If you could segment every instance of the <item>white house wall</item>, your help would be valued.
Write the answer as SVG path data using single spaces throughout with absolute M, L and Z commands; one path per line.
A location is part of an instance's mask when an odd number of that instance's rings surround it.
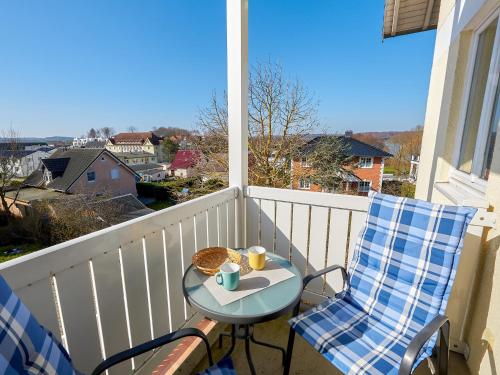
M 500 205 L 500 132 L 497 135 L 490 175 L 486 185 L 486 192 L 481 199 L 474 198 L 474 194 L 456 189 L 453 174 L 453 157 L 457 147 L 457 130 L 461 127 L 465 93 L 467 72 L 470 64 L 470 53 L 473 32 L 500 4 L 499 0 L 466 0 L 460 1 L 442 0 L 427 105 L 416 193 L 417 198 L 426 199 L 441 203 L 465 205 L 473 204 L 487 208 L 491 211 L 498 213 Z M 467 320 L 461 329 L 452 328 L 452 344 L 464 346 L 454 349 L 465 353 L 468 358 L 467 362 L 472 374 L 496 374 L 500 357 L 500 346 L 494 342 L 500 338 L 500 284 L 500 261 L 497 257 L 500 245 L 500 227 L 498 219 L 496 226 L 485 232 L 474 230 L 469 231 L 462 254 L 462 258 L 447 312 L 452 318 L 452 323 L 458 320 Z

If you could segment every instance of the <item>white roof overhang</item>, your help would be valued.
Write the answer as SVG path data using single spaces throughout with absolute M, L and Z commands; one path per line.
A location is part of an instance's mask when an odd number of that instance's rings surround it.
M 436 28 L 438 23 L 439 16 L 440 0 L 385 0 L 383 32 L 383 38 L 388 38 L 401 35 L 419 32 Z

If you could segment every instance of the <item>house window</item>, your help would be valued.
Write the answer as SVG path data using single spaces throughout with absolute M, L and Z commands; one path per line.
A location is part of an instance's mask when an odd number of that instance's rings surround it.
M 477 30 L 475 35 L 472 56 L 469 62 L 471 71 L 469 73 L 468 91 L 465 96 L 467 101 L 464 106 L 461 123 L 463 128 L 458 132 L 458 142 L 460 146 L 455 152 L 455 164 L 457 172 L 453 172 L 459 177 L 468 175 L 471 182 L 488 179 L 500 115 L 499 90 L 499 78 L 500 34 L 498 30 L 498 21 L 498 17 Z
M 371 187 L 371 181 L 360 181 L 358 184 L 358 192 L 369 192 Z
M 112 180 L 116 180 L 120 178 L 120 172 L 119 168 L 115 168 L 111 169 L 111 178 Z
M 309 190 L 310 188 L 311 183 L 310 182 L 310 178 L 301 178 L 299 181 L 299 189 Z
M 91 171 L 87 172 L 87 181 L 90 182 L 95 182 L 96 178 L 96 175 L 94 171 Z
M 372 168 L 373 166 L 373 158 L 371 157 L 360 157 L 359 162 L 359 168 Z

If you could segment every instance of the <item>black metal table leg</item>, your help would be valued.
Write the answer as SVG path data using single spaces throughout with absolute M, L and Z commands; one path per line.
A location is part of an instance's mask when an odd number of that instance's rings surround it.
M 219 347 L 222 343 L 222 337 L 226 336 L 231 337 L 231 345 L 229 349 L 223 357 L 225 358 L 231 355 L 235 348 L 236 339 L 243 339 L 245 342 L 245 351 L 251 375 L 256 375 L 255 368 L 251 355 L 250 346 L 250 341 L 257 345 L 259 345 L 273 349 L 278 350 L 282 353 L 282 365 L 286 367 L 287 352 L 281 347 L 257 340 L 255 338 L 253 332 L 253 325 L 241 325 L 231 324 L 231 333 L 224 332 L 219 335 Z
M 234 350 L 236 342 L 236 325 L 232 324 L 234 325 L 231 325 L 231 335 L 230 333 L 231 340 L 231 346 L 230 348 L 223 357 L 224 358 L 229 357 L 232 353 Z
M 245 325 L 245 350 L 250 370 L 251 374 L 254 375 L 256 374 L 254 366 L 252 361 L 250 347 L 250 339 L 251 337 L 249 331 L 249 325 Z
M 294 343 L 295 335 L 295 331 L 291 326 L 290 328 L 289 337 L 287 346 L 286 357 L 284 367 L 283 375 L 288 375 L 290 370 L 291 362 L 292 358 L 292 354 Z

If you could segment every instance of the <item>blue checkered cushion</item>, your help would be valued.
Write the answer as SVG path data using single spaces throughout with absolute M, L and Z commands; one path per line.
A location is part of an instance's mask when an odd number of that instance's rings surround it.
M 68 354 L 64 348 L 52 335 L 41 326 L 27 308 L 13 292 L 3 278 L 0 275 L 0 374 L 46 374 L 73 375 L 77 374 L 73 367 Z
M 199 375 L 234 375 L 236 374 L 231 357 L 225 357 L 220 361 L 206 370 L 198 374 Z
M 349 271 L 350 290 L 289 321 L 292 327 L 339 369 L 348 374 L 397 374 L 402 357 L 408 344 L 415 335 L 438 314 L 444 314 L 456 271 L 467 226 L 476 212 L 473 208 L 439 205 L 417 200 L 372 193 L 365 226 L 358 239 Z M 416 365 L 431 354 L 436 340 L 435 335 L 423 349 Z

